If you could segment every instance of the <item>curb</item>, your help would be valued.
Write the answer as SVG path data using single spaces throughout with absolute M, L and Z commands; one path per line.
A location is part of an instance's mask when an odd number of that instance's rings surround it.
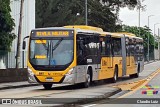
M 8 86 L 0 87 L 0 90 L 10 89 L 19 88 L 26 87 L 37 86 L 41 84 L 25 84 L 23 85 L 12 86 Z
M 150 64 L 151 63 L 157 62 L 153 60 L 153 61 L 149 61 L 150 62 L 146 61 L 144 62 L 144 65 Z M 157 61 L 158 61 L 158 60 Z
M 120 88 L 116 88 L 114 91 L 105 93 L 104 95 L 100 95 L 92 98 L 76 98 L 77 100 L 70 101 L 65 103 L 66 102 L 60 102 L 64 104 L 57 106 L 58 107 L 68 107 L 72 106 L 72 107 L 78 104 L 86 104 L 95 102 L 107 99 L 110 99 L 108 98 L 122 91 Z

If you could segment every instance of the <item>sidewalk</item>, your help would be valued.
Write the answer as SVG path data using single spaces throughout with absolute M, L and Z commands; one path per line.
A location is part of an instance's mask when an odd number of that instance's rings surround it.
M 0 83 L 0 90 L 9 89 L 18 88 L 25 87 L 34 86 L 38 86 L 40 84 L 30 84 L 26 81 L 21 81 L 23 82 L 14 82 L 4 83 Z
M 150 62 L 146 61 L 145 60 L 144 65 L 152 63 L 158 61 L 158 60 L 153 61 L 155 60 L 153 60 L 148 61 Z

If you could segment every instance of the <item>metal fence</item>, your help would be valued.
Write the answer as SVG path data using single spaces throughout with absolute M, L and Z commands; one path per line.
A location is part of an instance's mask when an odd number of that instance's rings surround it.
M 154 60 L 154 52 L 150 52 L 149 55 L 149 60 Z M 148 61 L 148 57 L 147 53 L 144 53 L 144 61 Z
M 16 66 L 16 52 L 15 51 L 9 52 L 8 53 L 3 51 L 0 51 L 0 69 L 3 68 L 15 68 Z M 20 57 L 20 63 L 19 67 L 22 68 L 26 68 L 27 66 L 27 51 L 21 51 L 20 54 L 21 52 Z
M 5 53 L 4 51 L 0 51 L 0 69 L 5 68 L 15 68 L 16 66 L 16 52 L 14 51 L 10 52 L 6 53 L 8 52 Z M 20 57 L 20 68 L 27 68 L 27 51 L 21 51 L 20 54 L 21 52 Z M 150 60 L 154 60 L 154 52 L 152 52 L 151 54 L 150 52 L 150 57 L 149 58 Z M 147 54 L 144 53 L 144 61 L 148 61 Z

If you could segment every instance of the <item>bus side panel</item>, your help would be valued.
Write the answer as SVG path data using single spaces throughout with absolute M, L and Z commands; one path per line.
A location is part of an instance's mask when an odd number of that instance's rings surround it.
M 112 63 L 111 57 L 102 57 L 101 60 L 101 69 L 99 73 L 99 80 L 103 79 L 112 78 L 114 73 L 114 68 L 109 66 L 112 65 L 109 63 Z
M 113 60 L 114 65 L 118 65 L 118 77 L 122 77 L 122 72 L 123 74 L 122 69 L 122 57 L 114 57 Z M 113 74 L 112 77 L 114 76 Z M 114 74 L 114 71 L 113 72 Z

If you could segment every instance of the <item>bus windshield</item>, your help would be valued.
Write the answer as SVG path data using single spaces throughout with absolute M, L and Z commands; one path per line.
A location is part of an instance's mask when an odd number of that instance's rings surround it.
M 53 66 L 62 65 L 66 65 L 71 63 L 73 59 L 73 41 L 72 39 L 68 39 L 58 38 L 59 39 L 47 40 L 31 40 L 30 45 L 30 53 L 29 55 L 31 64 L 36 65 L 46 65 Z

